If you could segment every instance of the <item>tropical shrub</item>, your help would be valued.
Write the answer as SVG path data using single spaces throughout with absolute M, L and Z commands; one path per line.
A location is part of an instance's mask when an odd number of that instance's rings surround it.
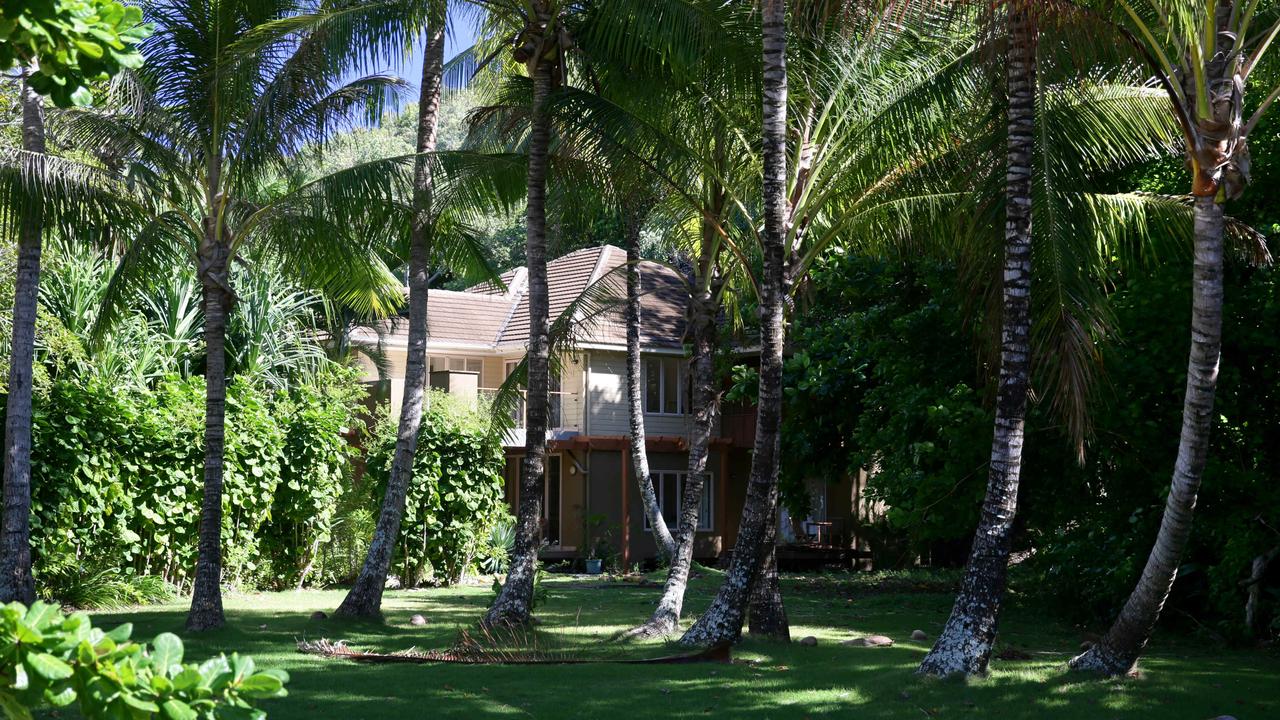
M 49 382 L 36 397 L 34 421 L 32 543 L 42 596 L 79 606 L 107 606 L 156 600 L 158 586 L 186 584 L 194 566 L 199 510 L 202 494 L 203 378 L 166 377 L 155 385 L 121 388 L 94 377 L 68 373 Z M 248 587 L 277 587 L 298 582 L 318 546 L 327 541 L 334 512 L 352 468 L 354 451 L 342 433 L 356 424 L 361 387 L 353 370 L 333 366 L 309 385 L 297 385 L 290 391 L 267 391 L 238 378 L 229 385 L 224 498 L 225 579 Z
M 123 718 L 179 720 L 209 720 L 232 717 L 265 719 L 265 713 L 252 705 L 256 700 L 286 696 L 287 673 L 277 670 L 257 671 L 251 657 L 221 655 L 201 663 L 183 663 L 183 641 L 169 632 L 158 635 L 150 645 L 129 640 L 133 628 L 128 623 L 108 632 L 93 627 L 88 616 L 82 613 L 66 616 L 56 607 L 37 602 L 29 608 L 15 602 L 0 608 L 0 706 L 8 720 L 30 720 L 32 708 L 47 705 L 65 707 L 75 703 L 83 716 L 89 720 Z
M 410 585 L 428 577 L 445 582 L 455 582 L 476 562 L 485 560 L 480 553 L 489 543 L 490 531 L 509 516 L 504 500 L 504 457 L 501 445 L 488 416 L 476 403 L 462 400 L 443 392 L 431 391 L 419 436 L 413 478 L 409 489 L 398 547 L 402 581 Z M 376 427 L 366 467 L 372 481 L 365 488 L 372 508 L 380 507 L 394 452 L 396 423 L 385 417 Z

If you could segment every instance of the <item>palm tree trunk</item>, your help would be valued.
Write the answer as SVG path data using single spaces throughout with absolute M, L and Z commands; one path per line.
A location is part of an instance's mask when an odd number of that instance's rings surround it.
M 1212 194 L 1196 196 L 1194 210 L 1194 235 L 1193 308 L 1191 341 L 1180 443 L 1172 481 L 1158 535 L 1140 579 L 1114 624 L 1099 643 L 1070 662 L 1072 669 L 1102 672 L 1108 675 L 1122 675 L 1131 671 L 1150 637 L 1177 574 L 1179 563 L 1191 530 L 1194 508 L 1208 453 L 1219 364 L 1222 326 L 1224 209 Z
M 768 552 L 768 517 L 776 512 L 780 441 L 784 328 L 785 220 L 787 206 L 786 183 L 786 107 L 787 97 L 785 21 L 785 0 L 763 1 L 763 191 L 765 226 L 762 238 L 763 270 L 760 286 L 761 345 L 757 426 L 751 473 L 738 536 L 728 574 L 711 606 L 681 638 L 683 644 L 713 644 L 738 640 L 756 580 Z
M 700 265 L 704 269 L 698 292 L 691 300 L 690 332 L 693 340 L 693 354 L 691 360 L 691 398 L 693 414 L 686 479 L 682 495 L 676 550 L 672 555 L 664 590 L 657 607 L 648 622 L 626 633 L 628 637 L 648 638 L 669 636 L 678 629 L 691 566 L 700 506 L 705 481 L 710 442 L 719 408 L 719 394 L 715 388 L 714 354 L 717 332 L 716 320 L 717 304 L 709 281 L 715 261 L 707 259 L 706 242 Z
M 643 409 L 643 378 L 640 331 L 641 315 L 641 289 L 639 243 L 642 213 L 624 210 L 626 215 L 627 271 L 627 387 L 630 428 L 630 451 L 632 467 L 640 492 L 643 506 L 659 551 L 667 559 L 675 558 L 676 544 L 662 514 L 649 470 Z
M 1027 2 L 1011 2 L 1009 6 L 1009 54 L 1006 67 L 1008 118 L 1003 332 L 1001 366 L 987 491 L 962 584 L 951 614 L 936 643 L 920 665 L 918 673 L 935 676 L 985 674 L 996 634 L 999 612 L 1005 589 L 1021 466 L 1030 365 L 1030 315 L 1033 143 L 1037 71 L 1034 16 Z
M 760 569 L 748 610 L 748 627 L 750 635 L 782 642 L 790 642 L 789 623 L 782 597 L 777 565 L 776 548 L 776 537 L 778 516 L 775 511 L 768 516 L 766 531 L 766 554 Z
M 483 621 L 486 626 L 528 623 L 531 614 L 539 544 L 539 525 L 544 484 L 544 464 L 547 444 L 550 356 L 548 293 L 546 269 L 546 181 L 551 122 L 545 108 L 553 80 L 553 65 L 544 59 L 535 59 L 532 73 L 533 87 L 531 129 L 528 145 L 526 236 L 530 333 L 527 361 L 526 444 L 521 473 L 515 544 L 506 581 Z
M 217 192 L 209 190 L 211 213 L 204 220 L 204 237 L 199 250 L 200 276 L 204 298 L 206 358 L 206 382 L 204 487 L 198 534 L 198 552 L 192 599 L 185 627 L 191 632 L 222 627 L 225 623 L 220 587 L 222 565 L 221 542 L 226 388 L 226 361 L 225 352 L 226 326 L 233 299 L 230 287 L 230 247 L 218 221 Z M 217 188 L 220 161 L 216 158 L 210 160 L 210 188 Z
M 2 535 L 0 539 L 0 604 L 15 601 L 30 604 L 35 598 L 30 539 L 33 365 L 43 226 L 41 198 L 32 198 L 20 221 L 11 350 L 5 423 Z M 22 86 L 23 150 L 41 155 L 45 153 L 43 98 L 26 83 L 25 76 Z
M 399 538 L 409 485 L 412 479 L 418 436 L 424 411 L 427 365 L 429 279 L 431 263 L 431 212 L 433 181 L 429 159 L 422 154 L 435 151 L 442 84 L 446 16 L 443 2 L 433 2 L 429 19 L 420 90 L 413 199 L 414 209 L 410 236 L 409 289 L 409 314 L 405 382 L 393 462 L 379 517 L 366 559 L 355 582 L 336 611 L 338 615 L 376 617 L 380 615 L 380 606 L 396 543 Z

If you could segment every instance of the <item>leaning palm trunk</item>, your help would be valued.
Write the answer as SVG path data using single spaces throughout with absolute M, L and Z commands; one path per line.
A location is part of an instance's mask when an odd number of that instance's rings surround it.
M 1172 481 L 1157 538 L 1139 581 L 1112 627 L 1099 643 L 1070 662 L 1072 669 L 1096 671 L 1109 675 L 1122 675 L 1133 669 L 1152 632 L 1175 579 L 1182 554 L 1191 531 L 1194 507 L 1207 457 L 1220 354 L 1222 324 L 1224 211 L 1213 195 L 1195 197 L 1195 218 L 1192 335 L 1180 443 Z
M 527 359 L 526 445 L 521 470 L 515 544 L 506 581 L 482 621 L 486 626 L 525 624 L 531 616 L 539 543 L 545 457 L 547 444 L 550 354 L 548 291 L 546 269 L 546 181 L 551 121 L 545 109 L 552 85 L 553 71 L 550 62 L 537 62 L 532 73 L 533 84 L 531 130 L 528 142 L 526 245 L 530 323 Z
M 704 282 L 691 302 L 690 329 L 693 341 L 693 355 L 691 361 L 691 396 L 693 415 L 686 480 L 681 500 L 677 547 L 672 555 L 664 590 L 657 607 L 648 622 L 630 631 L 627 636 L 640 638 L 667 637 L 678 629 L 692 561 L 695 537 L 706 473 L 710 442 L 714 428 L 719 404 L 714 375 L 714 350 L 716 339 L 716 302 L 709 281 Z
M 641 315 L 641 290 L 639 243 L 641 213 L 631 211 L 627 213 L 627 308 L 626 312 L 627 352 L 627 392 L 630 427 L 630 444 L 632 468 L 640 491 L 643 506 L 659 551 L 667 559 L 675 558 L 676 544 L 667 525 L 657 498 L 649 468 L 646 446 L 646 436 L 642 400 L 642 366 L 640 333 Z
M 1004 303 L 1001 366 L 987 490 L 964 577 L 949 620 L 917 672 L 935 676 L 980 674 L 986 672 L 996 633 L 999 613 L 1005 589 L 1021 465 L 1030 365 L 1030 314 L 1033 133 L 1035 121 L 1036 69 L 1035 21 L 1030 6 L 1021 0 L 1009 3 L 1009 54 L 1006 68 L 1008 115 L 1005 256 L 1003 281 Z
M 204 335 L 206 346 L 206 405 L 205 409 L 203 494 L 198 535 L 198 552 L 192 599 L 186 624 L 187 630 L 198 631 L 222 627 L 225 623 L 220 587 L 222 564 L 221 542 L 226 390 L 226 327 L 235 297 L 230 286 L 230 245 L 219 221 L 221 197 L 217 189 L 221 170 L 221 158 L 215 155 L 209 160 L 208 187 L 209 215 L 204 218 L 204 232 L 199 251 L 199 276 L 202 284 L 205 322 Z
M 753 592 L 748 611 L 748 630 L 752 636 L 785 642 L 790 642 L 789 623 L 782 596 L 777 564 L 776 539 L 778 517 L 776 512 L 770 514 L 767 518 L 765 546 L 766 551 Z
M 1242 114 L 1248 71 L 1259 60 L 1272 39 L 1267 36 L 1253 52 L 1242 52 L 1238 41 L 1252 36 L 1247 26 L 1257 3 L 1246 7 L 1226 0 L 1203 7 L 1203 27 L 1212 31 L 1215 49 L 1209 58 L 1191 54 L 1181 60 L 1203 66 L 1181 69 L 1184 97 L 1197 99 L 1194 108 L 1179 101 L 1173 88 L 1177 77 L 1161 76 L 1187 137 L 1188 164 L 1193 171 L 1194 219 L 1194 253 L 1191 340 L 1180 440 L 1171 485 L 1157 538 L 1139 580 L 1115 622 L 1100 642 L 1070 662 L 1071 668 L 1118 676 L 1131 672 L 1148 641 L 1175 580 L 1180 560 L 1191 531 L 1194 509 L 1207 458 L 1221 348 L 1223 290 L 1224 200 L 1238 198 L 1248 181 L 1249 154 L 1247 137 L 1268 107 L 1280 94 L 1278 87 L 1246 122 Z M 1247 68 L 1244 56 L 1252 57 Z
M 445 20 L 442 2 L 435 2 L 428 23 L 428 34 L 421 80 L 413 197 L 409 274 L 409 315 L 405 383 L 393 462 L 379 517 L 366 559 L 356 580 L 336 612 L 340 615 L 375 617 L 380 615 L 380 605 L 396 542 L 399 538 L 409 485 L 412 479 L 418 437 L 424 410 L 427 364 L 429 279 L 431 260 L 431 231 L 430 210 L 433 180 L 428 159 L 423 154 L 433 152 L 436 145 L 444 56 Z
M 30 543 L 31 479 L 31 435 L 35 323 L 38 303 L 43 224 L 40 198 L 32 198 L 20 219 L 11 352 L 5 424 L 2 536 L 0 540 L 0 604 L 15 601 L 31 604 L 35 597 Z M 22 85 L 23 150 L 43 156 L 45 150 L 43 99 L 26 83 L 25 76 Z
M 760 285 L 761 342 L 757 426 L 751 473 L 737 540 L 728 574 L 710 607 L 680 639 L 685 644 L 711 644 L 738 640 L 759 571 L 769 549 L 768 519 L 777 506 L 781 419 L 784 310 L 786 183 L 786 107 L 787 97 L 785 21 L 785 0 L 765 0 L 763 7 L 763 191 L 765 226 L 762 238 L 763 270 Z

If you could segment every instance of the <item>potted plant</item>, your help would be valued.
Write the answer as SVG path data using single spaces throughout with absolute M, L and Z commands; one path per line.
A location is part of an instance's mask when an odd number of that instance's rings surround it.
M 599 575 L 603 573 L 604 555 L 609 550 L 607 530 L 598 536 L 597 533 L 603 526 L 607 519 L 605 515 L 597 513 L 589 515 L 584 518 L 584 527 L 583 532 L 584 546 L 587 550 L 587 554 L 584 559 L 585 572 L 590 575 Z

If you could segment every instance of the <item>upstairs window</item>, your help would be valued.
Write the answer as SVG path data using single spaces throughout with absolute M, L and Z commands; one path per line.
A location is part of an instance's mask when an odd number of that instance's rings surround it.
M 651 414 L 674 415 L 683 415 L 689 413 L 689 387 L 686 369 L 688 363 L 682 358 L 655 358 L 646 358 L 644 365 L 644 381 L 645 385 L 644 404 L 644 412 Z
M 462 372 L 473 372 L 480 373 L 482 368 L 482 360 L 478 358 L 431 356 L 429 360 L 429 372 L 445 371 Z

